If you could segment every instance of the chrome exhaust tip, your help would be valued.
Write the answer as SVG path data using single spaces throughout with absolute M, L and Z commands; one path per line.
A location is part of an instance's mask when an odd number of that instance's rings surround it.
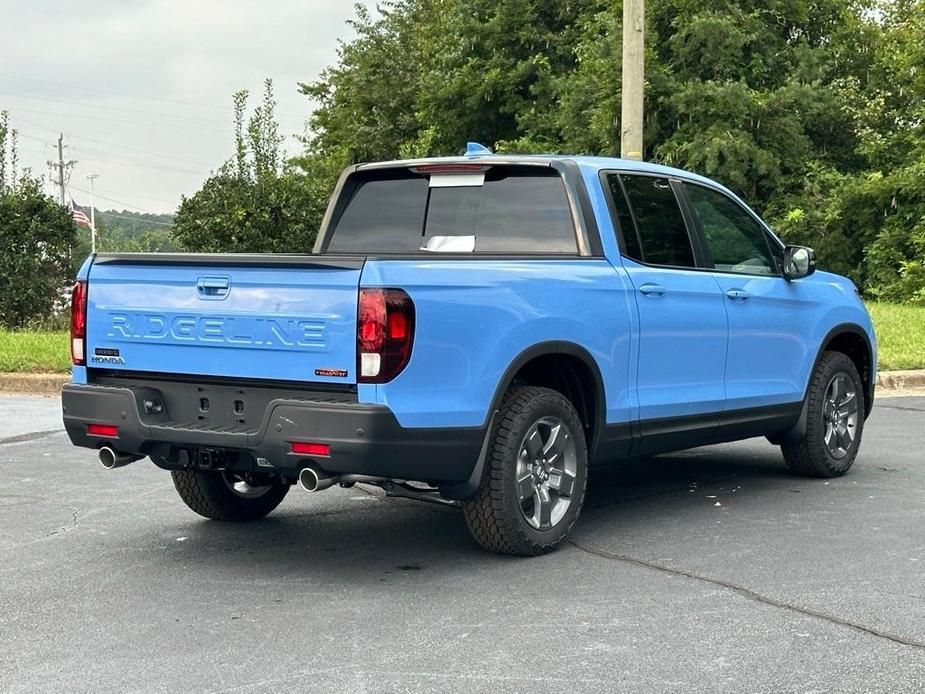
M 105 469 L 110 470 L 127 465 L 140 459 L 142 456 L 131 455 L 119 453 L 109 446 L 103 446 L 99 451 L 98 455 L 101 466 Z
M 334 476 L 329 475 L 315 465 L 311 465 L 301 470 L 299 476 L 299 484 L 302 489 L 308 492 L 318 492 L 327 489 L 335 484 L 337 480 Z

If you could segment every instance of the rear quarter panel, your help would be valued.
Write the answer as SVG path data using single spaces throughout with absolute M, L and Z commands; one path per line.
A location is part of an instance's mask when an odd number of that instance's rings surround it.
M 607 422 L 628 422 L 632 413 L 628 379 L 631 326 L 631 297 L 624 277 L 605 259 L 508 260 L 484 258 L 435 259 L 426 258 L 403 260 L 370 259 L 364 268 L 360 286 L 400 287 L 410 294 L 416 309 L 416 327 L 412 356 L 404 372 L 387 384 L 359 386 L 360 401 L 388 405 L 404 427 L 464 427 L 485 425 L 492 400 L 506 371 L 522 352 L 541 342 L 567 341 L 585 349 L 597 363 L 604 384 Z

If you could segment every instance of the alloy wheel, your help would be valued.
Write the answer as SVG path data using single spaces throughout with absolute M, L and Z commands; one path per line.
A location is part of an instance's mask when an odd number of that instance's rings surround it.
M 841 459 L 850 451 L 856 437 L 859 412 L 858 399 L 855 385 L 849 375 L 837 372 L 830 382 L 826 390 L 823 406 L 823 419 L 825 427 L 824 442 L 828 452 L 834 459 Z
M 528 524 L 536 530 L 547 530 L 559 523 L 568 511 L 576 492 L 577 458 L 575 442 L 567 425 L 558 417 L 543 417 L 532 425 L 525 436 L 517 459 L 516 488 L 520 510 Z

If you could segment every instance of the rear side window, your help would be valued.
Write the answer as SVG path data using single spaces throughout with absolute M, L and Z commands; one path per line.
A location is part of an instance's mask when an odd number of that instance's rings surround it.
M 350 178 L 352 189 L 344 192 L 349 198 L 339 217 L 335 221 L 327 250 L 331 252 L 382 252 L 417 253 L 422 247 L 439 248 L 440 244 L 429 243 L 434 237 L 469 238 L 469 249 L 479 253 L 578 253 L 568 198 L 562 178 L 552 169 L 510 166 L 496 166 L 486 170 L 482 185 L 468 185 L 431 187 L 429 178 L 409 170 L 361 173 Z
M 689 235 L 678 202 L 667 178 L 650 176 L 620 175 L 635 224 L 642 261 L 648 264 L 681 267 L 694 267 L 695 263 Z
M 337 223 L 329 251 L 360 252 L 373 248 L 381 252 L 416 252 L 420 245 L 420 239 L 415 237 L 414 230 L 420 232 L 424 224 L 428 185 L 427 180 L 421 177 L 399 178 L 385 176 L 374 179 L 362 181 L 351 191 L 349 200 Z

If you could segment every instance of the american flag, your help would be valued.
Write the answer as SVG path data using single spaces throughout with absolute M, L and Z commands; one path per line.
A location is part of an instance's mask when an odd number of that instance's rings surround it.
M 71 203 L 71 208 L 73 221 L 77 224 L 88 228 L 92 228 L 90 217 L 87 214 L 84 209 L 77 205 L 72 198 Z

